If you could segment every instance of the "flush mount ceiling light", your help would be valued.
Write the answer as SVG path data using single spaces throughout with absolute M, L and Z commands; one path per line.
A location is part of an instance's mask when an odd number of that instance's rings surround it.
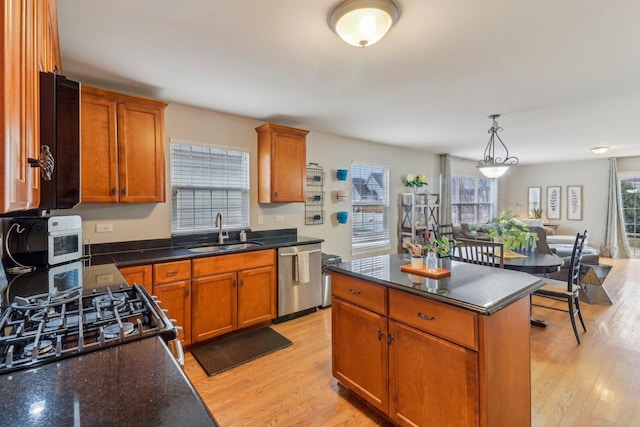
M 591 149 L 592 153 L 599 154 L 605 153 L 610 148 L 607 146 L 603 146 L 599 147 L 596 147 Z
M 379 41 L 397 21 L 399 17 L 399 10 L 396 4 L 391 0 L 346 0 L 336 6 L 329 16 L 329 25 L 333 31 L 337 33 L 346 43 L 358 47 L 364 47 L 372 45 Z
M 495 114 L 488 117 L 492 120 L 492 126 L 488 131 L 491 135 L 488 143 L 485 149 L 483 159 L 478 162 L 477 168 L 488 178 L 497 178 L 502 176 L 512 165 L 516 165 L 519 163 L 519 159 L 514 156 L 509 156 L 509 152 L 506 146 L 498 135 L 498 131 L 504 130 L 500 127 L 499 127 L 496 119 L 501 115 Z M 504 151 L 504 156 L 501 157 L 496 157 L 496 144 L 495 139 L 498 140 Z M 498 153 L 499 156 L 502 154 Z

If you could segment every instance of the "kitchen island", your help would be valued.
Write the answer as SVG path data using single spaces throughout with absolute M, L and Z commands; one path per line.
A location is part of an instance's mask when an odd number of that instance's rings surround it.
M 385 255 L 346 262 L 332 268 L 332 370 L 339 382 L 384 413 L 393 421 L 402 425 L 513 425 L 526 426 L 531 424 L 531 415 L 529 295 L 540 286 L 539 278 L 524 273 L 440 259 L 451 272 L 450 276 L 436 280 L 401 272 L 399 266 L 410 263 L 409 256 Z

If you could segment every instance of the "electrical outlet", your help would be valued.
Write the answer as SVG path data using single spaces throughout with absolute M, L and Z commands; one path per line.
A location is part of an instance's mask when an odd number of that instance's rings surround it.
M 258 223 L 259 225 L 263 225 L 264 223 L 264 216 L 262 215 L 258 215 Z
M 284 222 L 284 217 L 280 215 L 276 215 L 278 216 L 275 216 L 275 222 Z
M 95 229 L 96 233 L 100 233 L 111 232 L 113 231 L 113 224 L 106 224 L 102 223 L 104 224 L 96 224 L 96 225 Z

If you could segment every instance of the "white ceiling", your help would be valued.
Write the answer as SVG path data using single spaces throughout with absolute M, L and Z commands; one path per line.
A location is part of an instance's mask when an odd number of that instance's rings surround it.
M 500 113 L 501 138 L 522 164 L 604 157 L 640 155 L 640 0 L 396 0 L 401 10 L 400 19 L 383 40 L 367 49 L 349 46 L 328 28 L 327 17 L 338 0 L 57 0 L 64 74 L 86 83 L 102 85 L 147 96 L 328 133 L 479 159 L 488 140 L 489 114 Z M 607 154 L 593 155 L 589 149 L 603 144 L 613 147 Z

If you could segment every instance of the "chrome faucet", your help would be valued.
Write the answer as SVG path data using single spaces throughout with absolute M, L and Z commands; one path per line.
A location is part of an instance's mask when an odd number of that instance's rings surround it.
M 223 233 L 222 226 L 223 222 L 221 213 L 218 212 L 216 216 L 215 222 L 215 226 L 220 228 L 219 229 L 218 242 L 219 244 L 223 244 L 225 239 L 229 237 L 227 233 L 226 237 Z

